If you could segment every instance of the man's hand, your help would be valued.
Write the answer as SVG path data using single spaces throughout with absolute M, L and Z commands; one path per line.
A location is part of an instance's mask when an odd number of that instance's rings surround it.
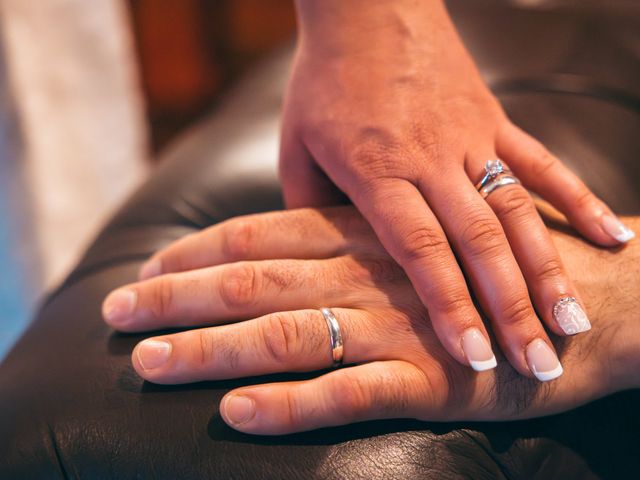
M 327 326 L 318 308 L 331 307 L 342 329 L 345 367 L 306 381 L 261 385 L 236 389 L 225 396 L 220 407 L 225 422 L 241 431 L 259 434 L 280 434 L 377 418 L 409 417 L 432 420 L 507 420 L 548 414 L 566 410 L 612 392 L 638 385 L 640 361 L 639 294 L 638 247 L 633 245 L 618 254 L 600 250 L 556 231 L 552 234 L 573 279 L 584 293 L 585 305 L 593 321 L 592 335 L 561 339 L 556 345 L 566 371 L 556 382 L 542 384 L 518 375 L 502 357 L 496 369 L 478 374 L 452 360 L 436 338 L 425 309 L 406 276 L 378 242 L 365 220 L 350 206 L 317 211 L 307 209 L 240 217 L 183 238 L 154 256 L 145 267 L 145 276 L 156 276 L 114 291 L 104 302 L 104 316 L 108 323 L 120 331 L 131 332 L 173 327 L 220 325 L 146 339 L 136 347 L 131 357 L 138 374 L 151 382 L 168 384 L 233 378 L 280 372 L 313 371 L 329 367 L 332 363 Z M 492 353 L 483 336 L 474 331 L 455 346 L 478 362 L 487 361 Z M 541 370 L 553 368 L 557 360 L 547 345 L 538 345 L 534 361 Z
M 588 330 L 589 322 L 578 309 L 583 297 L 569 277 L 525 187 L 537 192 L 564 213 L 579 232 L 600 245 L 614 246 L 633 235 L 591 191 L 543 146 L 513 125 L 484 83 L 455 30 L 441 1 L 298 0 L 299 42 L 285 99 L 280 168 L 286 204 L 290 208 L 336 205 L 344 192 L 369 222 L 383 245 L 406 273 L 430 315 L 434 330 L 445 348 L 459 363 L 477 367 L 459 347 L 462 338 L 475 332 L 489 338 L 466 281 L 490 323 L 498 345 L 517 371 L 526 376 L 534 376 L 530 356 L 540 341 L 552 346 L 544 327 L 561 336 Z M 485 161 L 497 158 L 507 163 L 523 184 L 502 187 L 483 200 L 473 186 L 483 177 Z M 569 310 L 553 308 L 566 297 L 576 297 L 574 316 L 560 314 Z

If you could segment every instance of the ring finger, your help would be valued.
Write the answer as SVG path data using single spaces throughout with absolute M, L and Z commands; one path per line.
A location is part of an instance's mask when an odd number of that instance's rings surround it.
M 523 274 L 538 314 L 552 331 L 559 335 L 572 335 L 589 330 L 591 325 L 579 302 L 576 289 L 569 279 L 559 255 L 529 193 L 520 185 L 516 184 L 498 188 L 484 198 L 498 218 L 504 230 L 514 255 Z M 484 173 L 484 164 L 482 160 L 470 161 L 475 167 L 475 171 Z
M 311 371 L 330 367 L 333 363 L 329 331 L 326 320 L 319 310 L 299 310 L 269 314 L 255 319 L 229 325 L 206 328 L 146 339 L 137 345 L 132 354 L 132 362 L 137 372 L 145 379 L 159 384 L 172 384 L 211 380 L 216 380 L 294 371 Z M 389 345 L 389 339 L 385 342 L 371 340 L 375 333 L 369 314 L 361 310 L 334 308 L 332 312 L 338 321 L 344 347 L 343 364 L 358 363 L 385 356 L 380 350 L 381 345 Z M 361 325 L 367 325 L 366 332 L 361 329 Z

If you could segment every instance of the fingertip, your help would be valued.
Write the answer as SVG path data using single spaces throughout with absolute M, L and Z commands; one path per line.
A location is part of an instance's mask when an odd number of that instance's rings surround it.
M 102 307 L 102 316 L 106 323 L 118 330 L 125 330 L 128 322 L 136 307 L 138 298 L 136 290 L 129 288 L 118 288 L 110 293 L 103 302 Z
M 570 218 L 570 223 L 582 236 L 600 247 L 618 247 L 632 240 L 635 236 L 634 232 L 619 221 L 614 215 L 606 213 L 604 214 L 600 213 L 595 215 L 588 215 L 586 218 L 577 216 Z
M 553 380 L 561 376 L 563 372 L 563 368 L 553 348 L 546 341 L 541 338 L 537 338 L 528 344 L 525 350 L 525 354 L 530 371 L 539 381 L 544 382 Z
M 220 403 L 219 411 L 224 422 L 232 428 L 241 431 L 246 432 L 251 430 L 251 422 L 255 419 L 256 413 L 256 403 L 254 399 L 248 395 L 232 392 L 224 396 Z
M 491 347 L 490 343 L 483 333 L 476 327 L 468 328 L 463 334 L 461 339 L 462 345 L 462 349 L 466 357 L 471 368 L 477 372 L 481 372 L 493 369 L 497 366 L 497 361 Z
M 636 237 L 636 233 L 623 223 L 619 218 L 612 214 L 605 214 L 601 216 L 601 225 L 604 231 L 614 240 L 621 244 L 627 243 Z
M 565 296 L 556 302 L 552 309 L 552 313 L 556 324 L 559 328 L 558 335 L 569 336 L 589 331 L 592 327 L 586 313 L 576 298 L 569 296 Z

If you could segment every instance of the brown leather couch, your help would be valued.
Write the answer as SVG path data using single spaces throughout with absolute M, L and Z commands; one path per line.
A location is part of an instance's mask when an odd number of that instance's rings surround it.
M 27 332 L 0 366 L 0 478 L 186 478 L 247 479 L 518 478 L 637 478 L 640 473 L 640 392 L 628 390 L 567 413 L 535 420 L 499 423 L 427 423 L 408 420 L 371 422 L 281 437 L 257 437 L 240 434 L 225 426 L 218 413 L 218 401 L 229 388 L 258 381 L 249 379 L 178 386 L 159 386 L 143 382 L 130 367 L 130 352 L 143 335 L 114 334 L 101 320 L 100 305 L 108 290 L 134 279 L 141 262 L 155 250 L 186 233 L 240 214 L 282 208 L 276 173 L 278 113 L 290 51 L 271 59 L 239 88 L 217 112 L 190 131 L 164 154 L 163 162 L 146 185 L 132 197 L 99 236 L 64 284 L 49 296 Z M 640 4 L 636 1 L 513 2 L 476 0 L 450 1 L 451 12 L 487 78 L 513 119 L 557 153 L 620 213 L 640 214 Z M 301 377 L 281 374 L 278 379 Z

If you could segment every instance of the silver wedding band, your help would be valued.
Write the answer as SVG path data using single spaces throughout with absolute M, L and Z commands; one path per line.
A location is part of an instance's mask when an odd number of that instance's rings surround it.
M 334 368 L 342 365 L 344 348 L 341 333 L 340 326 L 335 316 L 329 308 L 321 308 L 320 310 L 326 322 L 329 331 L 332 359 Z
M 494 191 L 504 186 L 511 185 L 518 185 L 521 183 L 503 163 L 498 159 L 491 159 L 486 162 L 484 167 L 485 171 L 485 174 L 481 180 L 475 186 L 477 190 L 481 195 L 484 200 Z

